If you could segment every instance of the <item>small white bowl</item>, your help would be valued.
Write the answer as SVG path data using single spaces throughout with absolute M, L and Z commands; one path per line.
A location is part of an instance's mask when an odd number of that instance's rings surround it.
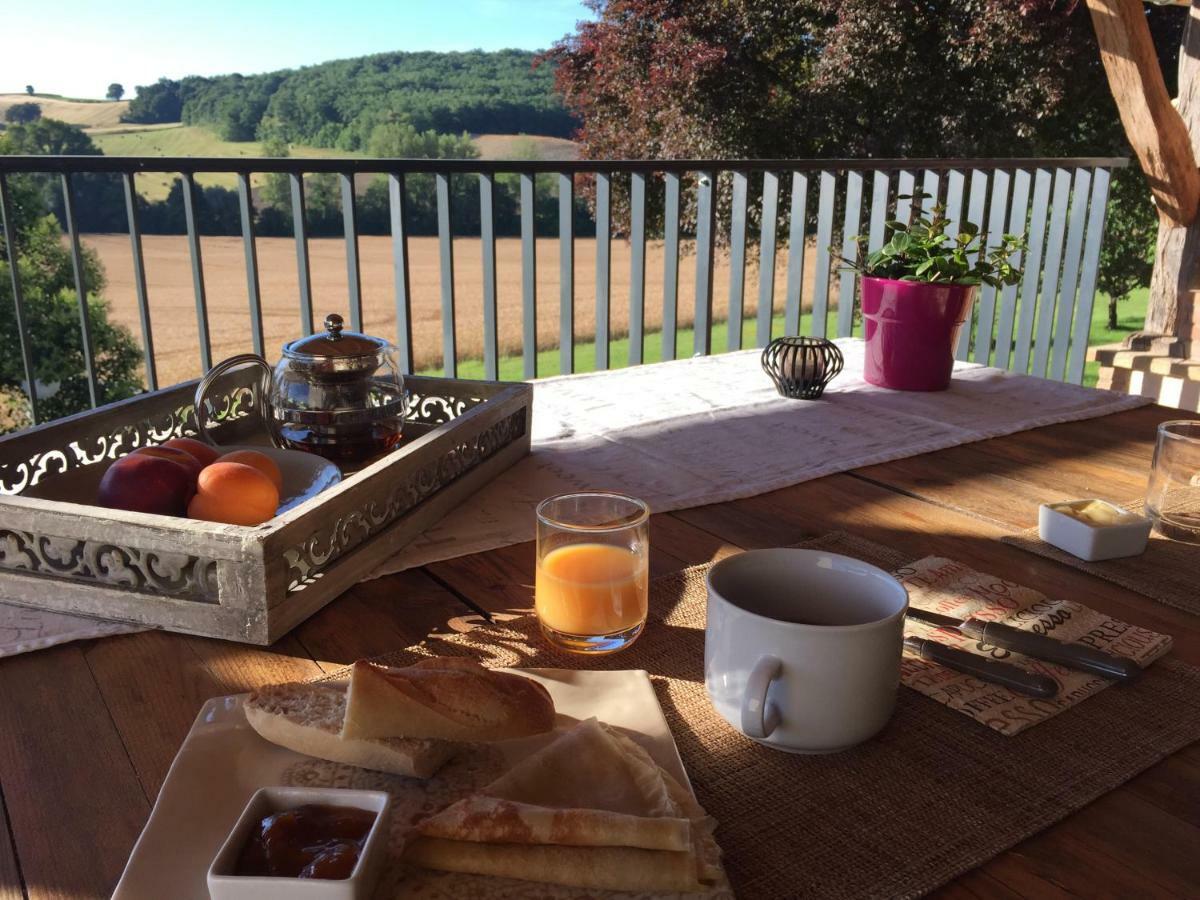
M 304 900 L 368 900 L 378 878 L 386 851 L 391 798 L 387 792 L 359 790 L 282 787 L 264 787 L 252 796 L 208 870 L 207 881 L 211 900 L 288 900 L 295 897 Z M 235 875 L 238 858 L 253 826 L 267 816 L 306 804 L 317 804 L 370 810 L 376 813 L 376 818 L 367 834 L 357 863 L 350 877 L 341 880 Z
M 1145 551 L 1152 526 L 1151 519 L 1132 513 L 1106 501 L 1095 499 L 1085 499 L 1063 503 L 1044 504 L 1039 507 L 1039 535 L 1042 540 L 1086 561 L 1098 561 L 1139 555 Z M 1063 510 L 1078 509 L 1090 503 L 1098 503 L 1118 514 L 1118 521 L 1111 524 L 1096 524 L 1076 517 Z

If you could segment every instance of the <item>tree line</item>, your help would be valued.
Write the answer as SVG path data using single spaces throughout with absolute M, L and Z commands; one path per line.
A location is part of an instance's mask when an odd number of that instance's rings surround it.
M 347 150 L 365 150 L 377 125 L 404 121 L 420 132 L 525 133 L 569 137 L 579 125 L 555 92 L 552 65 L 537 65 L 538 56 L 528 50 L 386 53 L 249 76 L 236 74 L 214 77 L 189 76 L 178 80 L 164 78 L 151 85 L 139 86 L 123 120 L 138 123 L 182 122 L 210 127 L 226 140 L 246 141 L 277 136 L 286 141 Z

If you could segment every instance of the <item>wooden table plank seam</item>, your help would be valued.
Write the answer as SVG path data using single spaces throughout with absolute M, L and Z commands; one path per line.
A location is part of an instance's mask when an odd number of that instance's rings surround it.
M 15 900 L 19 898 L 26 900 L 28 893 L 25 887 L 25 880 L 21 870 L 21 864 L 9 819 L 7 802 L 2 785 L 0 785 L 0 837 L 8 848 L 0 852 L 0 875 L 4 880 L 0 884 L 0 900 Z
M 153 807 L 156 797 L 156 792 L 151 792 L 143 779 L 135 760 L 129 742 L 110 706 L 100 679 L 97 674 L 85 649 L 83 655 L 83 660 L 95 686 L 104 707 L 104 711 L 114 731 L 118 737 L 122 749 L 139 786 L 148 803 Z M 88 647 L 95 641 L 87 641 Z
M 843 474 L 889 491 L 895 494 L 923 502 L 947 511 L 969 516 L 991 525 L 1008 528 L 1008 524 L 1002 520 L 987 515 L 981 512 L 959 508 L 933 498 L 927 497 L 908 489 L 883 482 L 855 471 L 849 471 Z

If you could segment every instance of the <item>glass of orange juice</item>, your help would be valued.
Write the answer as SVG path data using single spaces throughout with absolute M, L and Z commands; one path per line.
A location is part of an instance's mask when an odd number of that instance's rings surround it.
M 596 491 L 565 494 L 546 499 L 537 507 L 537 557 L 534 606 L 544 635 L 556 647 L 577 653 L 598 654 L 617 652 L 633 643 L 645 627 L 648 605 L 649 508 L 643 501 L 620 494 Z

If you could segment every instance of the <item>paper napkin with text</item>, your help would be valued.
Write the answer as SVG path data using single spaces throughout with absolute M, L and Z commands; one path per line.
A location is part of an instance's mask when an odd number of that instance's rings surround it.
M 906 585 L 911 606 L 951 616 L 999 622 L 1067 642 L 1078 642 L 1109 653 L 1129 657 L 1145 667 L 1171 650 L 1172 637 L 1134 626 L 1071 600 L 1052 599 L 1033 589 L 980 572 L 947 558 L 927 557 L 898 569 L 894 574 Z M 1080 702 L 1114 683 L 1107 678 L 1042 661 L 984 643 L 958 632 L 907 619 L 904 632 L 933 640 L 983 656 L 1002 660 L 1051 677 L 1059 684 L 1059 694 L 1049 699 L 1027 697 L 905 652 L 901 676 L 903 684 L 1008 736 L 1016 734 Z

